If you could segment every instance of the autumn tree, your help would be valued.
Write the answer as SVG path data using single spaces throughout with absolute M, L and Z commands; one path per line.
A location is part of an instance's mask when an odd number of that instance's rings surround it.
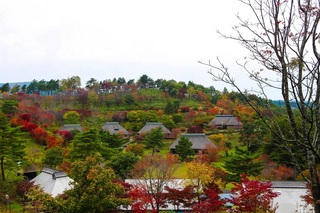
M 174 180 L 173 176 L 178 167 L 177 168 L 178 159 L 173 155 L 169 154 L 164 158 L 159 155 L 158 154 L 144 156 L 140 161 L 136 163 L 132 172 L 133 177 L 138 181 L 133 185 L 133 192 L 138 193 L 141 197 L 133 196 L 130 197 L 134 200 L 133 201 L 132 207 L 138 207 L 134 210 L 142 210 L 138 208 L 146 207 L 145 206 L 146 203 L 151 207 L 154 212 L 159 212 L 161 206 L 165 205 L 165 198 L 163 195 L 164 191 L 164 187 L 166 186 Z M 145 198 L 142 203 L 141 198 Z
M 278 193 L 271 190 L 272 182 L 261 182 L 257 180 L 249 180 L 246 175 L 242 175 L 240 183 L 234 183 L 235 187 L 231 189 L 231 194 L 233 195 L 229 201 L 233 206 L 233 212 L 270 212 L 275 213 L 277 208 L 277 204 L 273 203 L 273 199 L 280 195 Z
M 264 112 L 259 108 L 255 102 L 250 100 L 227 66 L 219 58 L 216 64 L 200 62 L 211 68 L 210 73 L 214 80 L 224 82 L 236 88 L 264 122 L 277 140 L 277 144 L 287 151 L 296 169 L 301 173 L 306 163 L 311 175 L 304 178 L 311 186 L 313 201 L 316 213 L 320 213 L 320 187 L 319 170 L 317 163 L 320 159 L 319 149 L 320 113 L 320 92 L 318 79 L 320 75 L 319 64 L 320 59 L 318 26 L 320 18 L 320 2 L 316 0 L 291 0 L 287 1 L 273 0 L 239 0 L 249 10 L 244 14 L 236 16 L 240 23 L 232 28 L 235 33 L 230 35 L 219 33 L 225 38 L 237 41 L 251 54 L 242 61 L 237 62 L 254 82 L 258 85 L 259 95 L 268 99 L 267 89 L 273 89 L 272 93 L 282 94 L 285 112 L 281 114 L 272 111 L 272 116 L 265 116 Z M 278 124 L 275 118 L 281 116 L 289 123 L 289 128 Z M 255 62 L 253 70 L 250 62 Z M 295 103 L 297 107 L 291 107 L 291 103 Z M 245 16 L 251 14 L 250 18 Z
M 78 161 L 74 163 L 70 175 L 70 177 L 75 181 L 70 184 L 72 184 L 72 189 L 66 191 L 63 197 L 61 197 L 59 204 L 61 211 L 59 212 L 107 212 L 113 210 L 117 210 L 120 206 L 129 204 L 128 200 L 122 197 L 124 194 L 124 188 L 119 184 L 112 181 L 116 178 L 114 171 L 111 169 L 107 169 L 101 166 L 103 162 L 101 155 L 96 155 L 92 156 L 88 156 L 84 161 Z
M 63 118 L 66 124 L 79 124 L 80 122 L 80 114 L 78 112 L 74 111 L 70 111 L 66 112 L 63 116 Z
M 194 161 L 186 164 L 187 170 L 187 176 L 189 181 L 185 184 L 193 187 L 195 192 L 196 192 L 197 198 L 196 202 L 200 203 L 201 199 L 201 194 L 202 196 L 204 192 L 203 189 L 204 189 L 206 185 L 214 183 L 218 186 L 222 187 L 224 185 L 223 181 L 221 177 L 215 176 L 215 172 L 216 168 L 205 162 L 203 162 Z

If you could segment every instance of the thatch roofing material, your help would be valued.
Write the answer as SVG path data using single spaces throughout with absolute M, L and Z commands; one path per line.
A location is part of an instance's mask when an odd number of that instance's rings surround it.
M 237 118 L 232 115 L 216 115 L 216 117 L 208 124 L 214 125 L 221 126 L 225 125 L 223 126 L 243 126 L 243 125 L 239 120 L 238 122 Z
M 107 131 L 111 134 L 119 134 L 121 133 L 127 135 L 129 134 L 129 132 L 117 122 L 106 122 L 104 126 L 102 126 L 102 129 Z
M 192 143 L 192 147 L 190 148 L 197 150 L 204 150 L 208 148 L 208 146 L 212 146 L 216 148 L 216 145 L 203 133 L 195 133 L 191 134 L 184 134 L 173 143 L 170 147 L 170 149 L 175 149 L 176 145 L 178 145 L 179 142 L 182 136 L 188 138 L 191 143 Z
M 161 127 L 162 130 L 164 134 L 170 134 L 170 130 L 167 129 L 162 123 L 156 122 L 147 122 L 145 126 L 138 132 L 139 134 L 146 133 L 150 132 L 151 130 L 156 128 Z

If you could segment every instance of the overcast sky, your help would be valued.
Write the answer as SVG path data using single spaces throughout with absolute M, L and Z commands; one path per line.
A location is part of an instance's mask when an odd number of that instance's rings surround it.
M 155 80 L 160 78 L 168 80 L 172 79 L 186 82 L 190 81 L 207 86 L 213 86 L 221 91 L 227 85 L 212 80 L 207 68 L 196 61 L 214 61 L 217 56 L 234 70 L 239 69 L 234 66 L 234 61 L 246 55 L 238 43 L 225 40 L 217 35 L 216 30 L 229 31 L 232 26 L 237 24 L 236 13 L 244 11 L 237 0 L 226 0 L 222 1 L 210 0 L 104 0 L 0 0 L 0 83 L 39 80 L 61 79 L 79 75 L 83 84 L 91 78 L 95 78 L 99 81 L 121 77 L 137 80 L 141 76 L 145 74 Z M 243 77 L 238 80 L 240 84 L 248 86 Z

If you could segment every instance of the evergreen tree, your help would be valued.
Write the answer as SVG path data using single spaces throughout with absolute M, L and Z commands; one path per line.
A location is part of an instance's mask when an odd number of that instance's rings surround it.
M 146 148 L 152 148 L 152 155 L 154 154 L 156 149 L 159 148 L 159 149 L 163 147 L 164 133 L 163 135 L 162 128 L 160 127 L 152 129 L 149 133 L 148 132 L 145 138 L 145 142 Z
M 254 176 L 259 175 L 263 167 L 261 162 L 255 160 L 259 157 L 259 153 L 252 153 L 246 150 L 242 149 L 236 147 L 236 152 L 232 155 L 227 156 L 225 160 L 225 168 L 228 172 L 229 173 L 227 178 L 231 181 L 239 182 L 240 180 L 241 174 L 245 174 L 249 176 Z
M 176 148 L 176 153 L 178 154 L 181 161 L 185 161 L 190 157 L 195 155 L 195 153 L 194 149 L 190 148 L 192 147 L 192 142 L 186 137 L 181 137 L 181 138 L 175 148 Z
M 13 167 L 18 166 L 18 162 L 21 161 L 24 155 L 24 136 L 23 138 L 24 133 L 22 132 L 21 131 L 20 127 L 11 127 L 9 120 L 8 120 L 4 114 L 0 112 L 0 159 L 1 177 L 4 182 L 5 180 L 5 164 L 9 167 Z
M 128 205 L 130 201 L 124 198 L 124 188 L 119 184 L 112 181 L 116 178 L 114 171 L 105 168 L 100 165 L 103 163 L 102 157 L 99 155 L 89 156 L 83 161 L 78 161 L 73 164 L 70 176 L 74 181 L 72 184 L 73 188 L 65 192 L 65 196 L 59 200 L 60 212 L 70 212 L 85 213 L 90 212 L 94 213 L 103 212 L 110 212 L 117 209 L 122 205 Z
M 71 158 L 71 160 L 75 161 L 78 160 L 84 160 L 87 156 L 91 156 L 97 153 L 97 152 L 101 152 L 104 150 L 100 140 L 99 132 L 97 129 L 91 128 L 81 133 L 77 134 L 73 140 L 72 141 L 73 146 L 69 154 Z

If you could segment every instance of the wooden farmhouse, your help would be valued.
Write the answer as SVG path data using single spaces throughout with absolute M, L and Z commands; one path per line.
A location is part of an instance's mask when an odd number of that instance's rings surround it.
M 130 133 L 123 127 L 117 122 L 106 122 L 102 127 L 103 130 L 108 131 L 110 134 L 115 135 L 113 134 L 118 134 L 124 137 L 124 138 L 128 138 L 130 137 Z
M 70 131 L 77 130 L 81 132 L 82 132 L 83 129 L 81 125 L 79 124 L 65 124 L 64 126 L 60 128 L 60 131 Z
M 241 130 L 243 126 L 243 125 L 235 116 L 231 115 L 216 115 L 216 117 L 208 124 L 218 127 L 220 129 L 230 129 Z
M 162 123 L 158 122 L 147 122 L 145 126 L 137 133 L 140 135 L 147 134 L 149 132 L 153 129 L 161 127 L 159 128 L 161 128 L 164 135 L 164 138 L 170 138 L 170 132 L 171 134 L 170 130 L 165 127 Z
M 184 137 L 188 138 L 191 143 L 192 143 L 192 147 L 191 148 L 195 150 L 196 153 L 203 153 L 211 146 L 215 148 L 217 148 L 215 144 L 203 133 L 187 133 L 189 134 L 184 134 L 175 141 L 170 147 L 171 154 L 172 153 L 176 153 L 175 148 L 178 144 L 181 138 Z

